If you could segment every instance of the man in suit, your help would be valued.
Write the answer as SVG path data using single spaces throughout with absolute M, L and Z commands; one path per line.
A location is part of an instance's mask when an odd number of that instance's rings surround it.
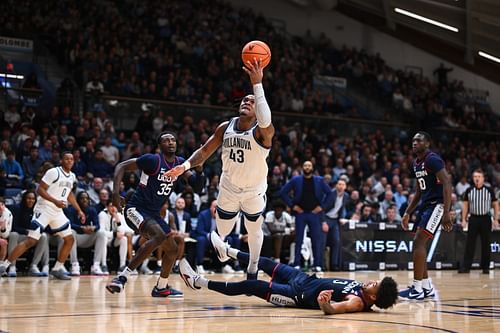
M 217 200 L 214 199 L 210 204 L 210 208 L 204 210 L 199 213 L 198 218 L 196 229 L 192 233 L 192 238 L 195 238 L 197 240 L 196 247 L 196 259 L 195 264 L 196 264 L 198 273 L 202 274 L 206 273 L 206 272 L 203 266 L 203 261 L 209 242 L 210 233 L 216 230 L 216 216 Z
M 341 270 L 341 233 L 339 220 L 346 217 L 346 207 L 349 201 L 349 194 L 345 192 L 346 186 L 346 181 L 341 177 L 337 182 L 335 188 L 330 191 L 324 199 L 322 205 L 324 209 L 324 220 L 322 224 L 323 235 L 322 236 L 322 251 L 327 246 L 329 246 L 331 251 L 330 261 L 332 270 L 337 271 Z
M 313 165 L 311 161 L 305 161 L 303 164 L 303 175 L 295 176 L 283 186 L 280 192 L 281 197 L 296 216 L 295 257 L 294 266 L 300 268 L 301 250 L 305 226 L 308 225 L 310 230 L 313 250 L 314 262 L 314 271 L 318 272 L 322 272 L 321 233 L 321 222 L 322 210 L 321 203 L 323 199 L 330 191 L 329 186 L 324 182 L 323 177 L 313 175 Z M 289 193 L 293 190 L 293 198 L 290 198 Z

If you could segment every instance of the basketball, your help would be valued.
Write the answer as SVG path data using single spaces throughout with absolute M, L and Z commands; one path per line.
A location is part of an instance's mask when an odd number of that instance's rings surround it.
M 264 42 L 255 40 L 247 43 L 243 48 L 241 54 L 244 65 L 249 61 L 253 63 L 255 57 L 257 60 L 261 59 L 262 68 L 264 68 L 270 63 L 271 57 L 271 51 L 268 45 Z

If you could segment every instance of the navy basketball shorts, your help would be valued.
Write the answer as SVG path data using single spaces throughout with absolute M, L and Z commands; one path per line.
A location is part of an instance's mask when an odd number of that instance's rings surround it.
M 427 205 L 421 208 L 418 213 L 412 230 L 415 234 L 419 228 L 421 230 L 430 238 L 434 238 L 433 237 L 439 228 L 444 214 L 444 205 L 441 203 L 434 203 L 436 204 Z
M 169 234 L 171 232 L 171 228 L 161 216 L 148 213 L 141 209 L 137 207 L 131 206 L 125 206 L 125 218 L 127 225 L 135 231 L 142 234 L 141 230 L 144 225 L 144 222 L 149 221 L 154 221 L 161 227 L 165 234 Z

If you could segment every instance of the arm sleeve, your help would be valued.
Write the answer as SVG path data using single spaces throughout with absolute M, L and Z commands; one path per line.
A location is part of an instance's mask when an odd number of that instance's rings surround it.
M 136 162 L 139 168 L 149 175 L 153 175 L 159 169 L 160 163 L 159 157 L 158 155 L 150 154 L 145 154 L 137 159 Z
M 445 165 L 444 166 L 444 161 L 438 156 L 434 154 L 428 157 L 428 158 L 425 162 L 425 168 L 430 171 L 434 173 L 436 173 L 443 169 Z
M 52 184 L 53 182 L 57 180 L 58 176 L 58 172 L 56 168 L 51 168 L 45 173 L 42 179 L 43 182 L 48 185 Z
M 265 97 L 263 86 L 261 83 L 257 83 L 253 87 L 255 98 L 255 110 L 258 126 L 262 128 L 268 128 L 271 124 L 271 111 Z

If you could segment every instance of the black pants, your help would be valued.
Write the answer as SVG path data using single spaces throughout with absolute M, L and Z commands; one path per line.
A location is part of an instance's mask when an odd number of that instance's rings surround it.
M 464 269 L 470 269 L 474 255 L 477 236 L 479 235 L 481 239 L 481 269 L 489 269 L 490 257 L 490 249 L 491 227 L 491 218 L 489 215 L 479 216 L 475 216 L 471 215 L 469 219 L 468 233 L 464 256 Z

